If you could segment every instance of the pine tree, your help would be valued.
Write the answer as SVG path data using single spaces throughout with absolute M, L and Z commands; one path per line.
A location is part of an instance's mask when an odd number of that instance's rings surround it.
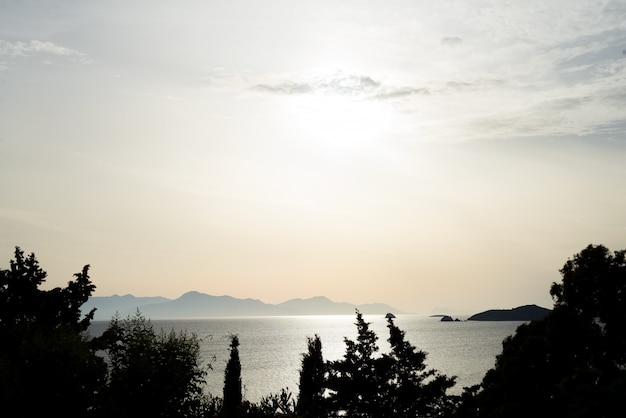
M 370 323 L 364 321 L 361 313 L 357 309 L 357 338 L 355 342 L 345 337 L 346 353 L 343 359 L 329 363 L 328 387 L 330 391 L 328 400 L 331 408 L 336 412 L 341 412 L 351 417 L 381 417 L 383 404 L 382 400 L 383 388 L 387 380 L 386 369 L 381 363 L 383 359 L 375 356 L 379 349 L 377 345 L 377 336 L 369 327 Z
M 450 415 L 452 404 L 451 400 L 446 393 L 455 383 L 455 378 L 450 378 L 432 369 L 426 369 L 425 361 L 427 356 L 425 352 L 418 350 L 405 339 L 405 332 L 401 330 L 394 324 L 393 319 L 388 318 L 389 340 L 391 348 L 390 353 L 383 356 L 383 362 L 389 369 L 390 374 L 383 398 L 386 405 L 384 409 L 387 416 L 402 417 L 426 416 L 433 417 Z

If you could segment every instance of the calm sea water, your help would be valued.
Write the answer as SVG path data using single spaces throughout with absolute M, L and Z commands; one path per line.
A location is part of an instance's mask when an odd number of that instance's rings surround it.
M 345 352 L 344 337 L 355 339 L 356 335 L 355 316 L 351 315 L 335 316 L 314 316 L 223 318 L 184 320 L 150 320 L 156 331 L 185 330 L 189 333 L 194 333 L 202 339 L 201 354 L 205 364 L 211 364 L 212 368 L 207 377 L 207 391 L 214 395 L 222 395 L 224 369 L 229 356 L 229 335 L 237 334 L 241 343 L 239 348 L 245 399 L 255 402 L 272 393 L 277 393 L 283 388 L 288 388 L 297 396 L 301 356 L 306 350 L 307 338 L 318 334 L 322 341 L 322 352 L 326 360 L 340 359 Z M 501 352 L 503 339 L 512 334 L 522 322 L 480 322 L 474 321 L 440 322 L 439 318 L 417 315 L 398 315 L 394 323 L 406 333 L 407 340 L 413 345 L 427 353 L 426 366 L 449 376 L 457 376 L 457 383 L 451 393 L 460 393 L 463 387 L 479 383 L 487 370 L 494 366 L 496 355 Z M 381 353 L 389 351 L 387 322 L 382 315 L 363 315 L 365 319 L 376 333 Z M 108 325 L 108 321 L 94 321 L 90 329 L 92 336 L 100 335 Z

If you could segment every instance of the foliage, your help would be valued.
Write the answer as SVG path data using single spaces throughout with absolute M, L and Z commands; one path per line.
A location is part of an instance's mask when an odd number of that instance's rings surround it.
M 626 250 L 616 251 L 612 254 L 606 247 L 590 245 L 566 263 L 560 271 L 563 277 L 562 284 L 553 284 L 550 292 L 555 302 L 555 311 L 584 329 L 583 335 L 589 338 L 577 347 L 584 351 L 584 357 L 586 361 L 606 371 L 626 368 L 626 334 L 624 326 L 626 322 Z M 581 352 L 576 356 L 580 358 Z
M 27 255 L 17 246 L 14 253 L 15 259 L 10 261 L 10 270 L 0 270 L 0 326 L 4 329 L 29 325 L 48 330 L 64 327 L 68 327 L 77 332 L 85 331 L 89 325 L 95 311 L 93 310 L 81 320 L 80 308 L 88 299 L 96 287 L 91 282 L 88 275 L 89 265 L 85 265 L 82 272 L 74 275 L 76 279 L 69 282 L 66 288 L 56 288 L 46 291 L 39 288 L 45 281 L 47 273 L 42 270 L 34 254 Z
M 521 325 L 514 335 L 504 340 L 502 353 L 497 357 L 496 366 L 486 374 L 482 384 L 483 390 L 477 394 L 477 415 L 483 417 L 520 417 L 529 416 L 552 417 L 603 417 L 614 416 L 612 411 L 626 408 L 626 341 L 624 326 L 626 318 L 626 272 L 625 251 L 616 251 L 612 255 L 606 247 L 589 245 L 567 262 L 561 270 L 563 280 L 561 284 L 553 284 L 550 292 L 555 302 L 553 311 L 542 320 Z
M 80 308 L 95 289 L 88 275 L 88 265 L 64 288 L 40 289 L 47 276 L 33 254 L 27 256 L 17 247 L 9 269 L 0 269 L 0 398 L 4 416 L 129 417 L 133 416 L 192 417 L 238 416 L 259 417 L 413 417 L 418 416 L 468 418 L 497 417 L 610 417 L 617 410 L 626 410 L 626 264 L 626 250 L 611 252 L 603 246 L 589 245 L 561 268 L 562 283 L 553 283 L 550 292 L 555 302 L 553 311 L 543 319 L 522 324 L 514 334 L 503 341 L 502 353 L 497 356 L 495 367 L 486 374 L 481 385 L 465 389 L 461 396 L 449 396 L 446 391 L 454 386 L 455 380 L 425 366 L 426 354 L 410 344 L 391 318 L 388 322 L 390 352 L 379 354 L 378 337 L 357 310 L 357 340 L 344 339 L 346 350 L 341 360 L 324 362 L 319 335 L 307 339 L 307 352 L 303 354 L 297 403 L 287 389 L 265 397 L 257 404 L 243 401 L 238 336 L 231 336 L 230 357 L 225 370 L 223 399 L 203 394 L 206 372 L 200 361 L 200 342 L 194 334 L 155 332 L 149 321 L 139 313 L 124 320 L 114 316 L 102 337 L 91 339 L 86 332 L 94 312 L 83 315 Z
M 292 399 L 292 395 L 288 388 L 282 388 L 279 394 L 271 394 L 262 398 L 258 405 L 256 404 L 251 404 L 248 409 L 246 415 L 249 417 L 267 418 L 278 417 L 295 417 L 296 402 Z
M 307 353 L 303 354 L 301 362 L 301 367 L 299 381 L 299 392 L 296 409 L 299 415 L 315 417 L 321 415 L 324 407 L 324 389 L 326 366 L 323 359 L 322 350 L 322 343 L 318 334 L 314 338 L 308 337 L 307 342 Z
M 40 289 L 48 274 L 42 270 L 34 254 L 27 255 L 17 246 L 9 269 L 0 269 L 0 401 L 6 414 L 14 413 L 19 416 L 58 415 L 69 417 L 88 417 L 92 411 L 92 399 L 104 384 L 106 369 L 103 361 L 95 353 L 84 333 L 93 315 L 93 311 L 81 319 L 80 307 L 95 289 L 89 278 L 87 264 L 65 288 Z
M 361 314 L 357 309 L 357 342 L 345 338 L 346 353 L 341 361 L 328 362 L 328 413 L 332 416 L 344 414 L 351 417 L 378 417 L 449 416 L 453 409 L 453 398 L 447 395 L 447 390 L 455 385 L 455 380 L 425 367 L 426 352 L 419 351 L 405 340 L 405 333 L 396 326 L 391 318 L 388 321 L 390 353 L 378 356 L 377 336 L 363 319 Z
M 242 394 L 241 367 L 238 348 L 239 344 L 238 336 L 231 335 L 230 352 L 230 356 L 225 371 L 223 397 L 223 413 L 227 415 L 235 414 L 241 407 L 242 403 Z
M 357 328 L 357 337 L 356 342 L 344 337 L 346 352 L 342 360 L 333 361 L 328 364 L 328 375 L 327 386 L 329 390 L 328 402 L 331 410 L 340 412 L 352 417 L 382 416 L 383 398 L 383 389 L 387 379 L 387 370 L 381 364 L 381 358 L 373 356 L 379 351 L 377 344 L 378 337 L 369 327 L 370 323 L 364 321 L 361 313 L 357 310 L 357 318 L 355 324 Z
M 388 341 L 391 347 L 390 353 L 383 356 L 383 365 L 389 369 L 388 380 L 383 398 L 387 416 L 402 417 L 429 416 L 427 417 L 449 416 L 453 406 L 451 399 L 447 394 L 447 390 L 453 387 L 455 383 L 455 377 L 451 378 L 441 374 L 433 369 L 426 369 L 425 361 L 427 356 L 425 352 L 418 350 L 405 339 L 405 332 L 401 330 L 394 324 L 393 319 L 388 318 L 388 327 L 390 335 Z
M 141 416 L 164 417 L 194 417 L 207 408 L 210 401 L 203 394 L 206 371 L 201 365 L 199 356 L 200 342 L 195 334 L 188 335 L 184 332 L 156 333 L 150 322 L 137 311 L 135 316 L 122 320 L 117 316 L 112 319 L 107 329 L 98 340 L 99 345 L 105 352 L 110 362 L 110 374 L 108 387 L 102 398 L 102 412 L 104 416 L 131 417 Z

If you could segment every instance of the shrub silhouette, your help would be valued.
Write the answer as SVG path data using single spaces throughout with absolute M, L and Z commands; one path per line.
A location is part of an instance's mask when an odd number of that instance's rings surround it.
M 101 412 L 104 416 L 129 417 L 145 416 L 158 417 L 195 417 L 205 410 L 209 400 L 203 394 L 206 371 L 202 366 L 199 355 L 200 342 L 194 333 L 189 335 L 185 332 L 155 332 L 150 322 L 137 311 L 135 315 L 122 320 L 117 315 L 113 318 L 102 336 L 97 339 L 100 348 L 105 351 L 109 359 L 110 368 L 109 383 L 100 398 Z

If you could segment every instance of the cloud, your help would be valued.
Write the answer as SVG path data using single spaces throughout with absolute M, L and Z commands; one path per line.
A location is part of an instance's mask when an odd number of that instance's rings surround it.
M 445 37 L 441 39 L 441 44 L 445 46 L 452 47 L 454 47 L 459 45 L 464 41 L 459 37 L 453 36 L 455 37 Z
M 295 95 L 306 94 L 331 94 L 355 96 L 373 95 L 380 88 L 381 83 L 368 76 L 363 75 L 349 74 L 342 72 L 337 72 L 331 75 L 295 76 L 302 80 L 288 80 L 271 83 L 263 83 L 252 86 L 252 89 L 258 91 L 279 94 Z
M 84 53 L 49 42 L 36 40 L 31 40 L 27 42 L 22 42 L 20 41 L 12 43 L 5 40 L 0 40 L 0 55 L 24 56 L 36 53 L 45 53 L 53 55 L 66 56 L 86 56 Z
M 49 57 L 51 56 L 72 58 L 82 63 L 88 63 L 93 62 L 85 53 L 50 42 L 37 40 L 11 42 L 6 40 L 0 39 L 0 57 L 7 59 L 13 59 L 30 57 L 35 56 Z M 0 69 L 9 67 L 6 61 L 0 63 Z
M 329 74 L 318 74 L 313 76 L 299 75 L 286 76 L 284 80 L 274 82 L 254 84 L 251 89 L 258 92 L 285 95 L 335 95 L 348 96 L 365 100 L 386 100 L 397 99 L 409 96 L 429 94 L 429 90 L 423 87 L 401 86 L 387 85 L 371 76 L 359 74 L 352 74 L 340 71 Z
M 384 100 L 400 98 L 416 95 L 426 95 L 430 94 L 430 90 L 426 88 L 422 87 L 418 88 L 410 87 L 393 87 L 389 88 L 381 89 L 381 91 L 371 97 L 372 99 L 379 100 Z
M 570 96 L 547 98 L 525 108 L 507 111 L 506 107 L 490 115 L 469 121 L 470 131 L 489 132 L 495 137 L 514 137 L 560 135 L 589 135 L 603 133 L 623 133 L 623 106 L 625 102 L 626 92 L 620 91 L 613 93 L 606 91 L 595 91 L 590 95 L 586 96 L 574 91 Z
M 291 81 L 287 81 L 274 84 L 261 84 L 255 85 L 252 89 L 256 91 L 263 92 L 288 95 L 313 93 L 314 89 L 312 85 L 304 83 L 300 83 Z

